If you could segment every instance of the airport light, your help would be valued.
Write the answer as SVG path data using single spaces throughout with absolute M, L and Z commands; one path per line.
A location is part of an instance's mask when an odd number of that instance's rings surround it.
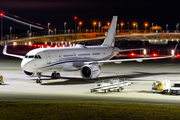
M 125 23 L 121 23 L 121 34 L 122 32 L 122 28 L 124 24 Z
M 95 34 L 95 30 L 96 22 L 92 23 L 94 24 L 94 32 Z
M 107 25 L 110 26 L 110 22 L 108 22 Z
M 81 28 L 82 22 L 80 20 L 79 25 L 79 30 L 80 32 L 78 33 L 81 33 Z

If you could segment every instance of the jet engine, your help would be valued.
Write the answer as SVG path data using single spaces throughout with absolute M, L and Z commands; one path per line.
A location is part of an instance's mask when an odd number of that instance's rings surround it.
M 23 72 L 26 76 L 31 77 L 36 77 L 38 75 L 36 73 L 30 72 L 23 70 Z
M 81 67 L 81 76 L 86 79 L 96 79 L 100 74 L 100 67 L 96 65 L 85 65 Z

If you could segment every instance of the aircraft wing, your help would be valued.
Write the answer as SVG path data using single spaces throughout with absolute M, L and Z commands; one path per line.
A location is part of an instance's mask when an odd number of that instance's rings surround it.
M 126 49 L 122 50 L 120 49 L 116 52 L 122 52 L 131 51 L 140 50 L 144 50 L 144 48 L 140 48 L 136 49 Z
M 141 58 L 127 59 L 121 59 L 109 60 L 105 60 L 93 62 L 91 63 L 111 63 L 109 62 L 119 63 L 129 61 L 133 61 L 142 62 L 144 60 L 159 59 L 169 58 L 174 56 L 178 45 L 178 42 L 175 47 L 174 52 L 171 56 L 159 57 L 155 57 Z M 90 65 L 90 62 L 89 63 Z
M 12 54 L 8 54 L 7 51 L 7 40 L 6 42 L 3 50 L 3 54 L 9 56 L 15 57 L 23 59 L 24 57 L 24 56 Z

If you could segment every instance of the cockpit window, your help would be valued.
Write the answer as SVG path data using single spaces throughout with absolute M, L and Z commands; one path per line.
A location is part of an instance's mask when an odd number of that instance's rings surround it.
M 42 56 L 38 55 L 38 58 L 41 59 L 41 57 Z
M 33 57 L 35 56 L 31 55 L 27 58 L 35 58 Z
M 26 58 L 28 58 L 27 54 L 25 57 Z
M 38 57 L 39 56 L 35 55 L 35 58 L 38 59 Z

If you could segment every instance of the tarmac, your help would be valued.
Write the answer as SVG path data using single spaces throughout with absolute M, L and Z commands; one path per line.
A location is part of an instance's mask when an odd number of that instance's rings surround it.
M 132 86 L 125 86 L 124 90 L 120 92 L 96 93 L 91 93 L 90 90 L 91 88 L 95 87 L 95 80 L 84 80 L 80 75 L 80 71 L 66 72 L 68 71 L 61 71 L 61 78 L 54 80 L 49 77 L 42 77 L 42 83 L 37 85 L 36 80 L 37 76 L 31 78 L 24 75 L 22 70 L 20 66 L 21 60 L 16 58 L 8 57 L 1 55 L 0 64 L 0 74 L 2 74 L 4 78 L 4 84 L 0 84 L 0 101 L 83 101 L 106 102 L 134 103 L 147 104 L 151 104 L 174 105 L 180 105 L 180 95 L 169 95 L 169 93 L 159 94 L 161 93 L 152 93 L 151 89 L 153 81 L 158 80 L 166 79 L 171 81 L 171 86 L 175 82 L 180 80 L 180 58 L 173 57 L 168 59 L 156 60 L 145 61 L 140 63 L 138 62 L 124 62 L 120 64 L 110 63 L 105 64 L 102 66 L 101 73 L 98 80 L 109 80 L 113 78 L 125 79 L 127 81 L 133 82 Z M 42 74 L 50 76 L 52 72 L 47 72 Z

